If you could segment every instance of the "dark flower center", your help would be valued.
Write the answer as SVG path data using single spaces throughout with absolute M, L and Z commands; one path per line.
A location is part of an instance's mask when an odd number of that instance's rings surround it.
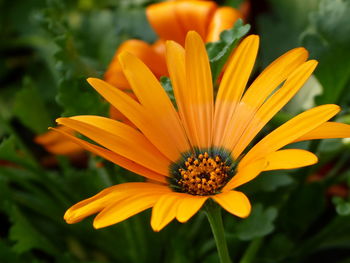
M 221 150 L 220 153 L 213 153 L 209 154 L 207 150 L 196 154 L 186 154 L 180 161 L 173 165 L 171 171 L 172 177 L 170 180 L 170 185 L 175 191 L 182 192 L 194 195 L 199 195 L 203 196 L 208 195 L 212 195 L 220 192 L 220 191 L 232 177 L 234 173 L 234 168 L 235 166 L 228 154 L 227 154 Z

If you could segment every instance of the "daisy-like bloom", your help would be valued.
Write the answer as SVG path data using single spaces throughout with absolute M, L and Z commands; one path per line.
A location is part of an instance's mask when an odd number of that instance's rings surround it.
M 286 145 L 298 141 L 325 138 L 346 137 L 350 136 L 350 126 L 341 123 L 327 122 L 341 110 L 337 105 L 325 105 L 313 108 L 298 115 L 273 131 L 248 150 L 248 145 L 269 120 L 289 101 L 302 86 L 318 64 L 315 60 L 307 61 L 308 53 L 304 48 L 293 49 L 276 60 L 259 75 L 245 91 L 245 89 L 257 55 L 259 40 L 259 36 L 251 35 L 244 39 L 234 52 L 224 73 L 217 95 L 214 97 L 210 67 L 204 44 L 200 35 L 192 31 L 187 36 L 184 47 L 172 41 L 168 41 L 166 47 L 167 64 L 177 104 L 175 108 L 155 76 L 143 62 L 129 53 L 122 53 L 119 58 L 124 73 L 137 97 L 138 102 L 120 90 L 101 80 L 91 78 L 87 81 L 108 101 L 125 115 L 137 128 L 133 128 L 124 123 L 107 118 L 95 116 L 78 116 L 67 118 L 60 118 L 56 121 L 92 139 L 99 145 L 92 144 L 65 133 L 69 137 L 86 149 L 146 178 L 146 182 L 124 183 L 107 188 L 96 195 L 69 208 L 64 217 L 68 223 L 75 223 L 90 215 L 98 213 L 93 222 L 94 228 L 102 228 L 122 221 L 146 209 L 153 207 L 151 221 L 151 226 L 155 231 L 159 231 L 175 218 L 181 222 L 187 222 L 203 205 L 207 199 L 212 199 L 231 214 L 244 218 L 250 214 L 251 206 L 247 196 L 236 189 L 240 186 L 254 179 L 262 171 L 297 168 L 317 163 L 317 158 L 312 152 L 296 149 L 280 149 Z

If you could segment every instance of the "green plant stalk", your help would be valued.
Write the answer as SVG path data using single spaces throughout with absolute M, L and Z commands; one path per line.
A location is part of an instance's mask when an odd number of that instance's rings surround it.
M 215 203 L 213 201 L 209 200 L 205 207 L 206 214 L 212 230 L 216 244 L 220 260 L 221 263 L 232 263 L 229 254 L 226 241 L 221 212 L 221 207 Z

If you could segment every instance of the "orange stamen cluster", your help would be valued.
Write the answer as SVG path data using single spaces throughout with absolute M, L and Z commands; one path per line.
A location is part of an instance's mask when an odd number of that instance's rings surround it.
M 200 154 L 196 157 L 192 156 L 187 158 L 185 162 L 185 167 L 178 169 L 181 176 L 179 180 L 178 179 L 178 184 L 182 191 L 193 195 L 211 195 L 216 193 L 225 185 L 229 178 L 229 174 L 230 168 L 222 159 L 219 155 L 213 156 L 215 157 L 210 157 L 206 151 L 204 154 Z

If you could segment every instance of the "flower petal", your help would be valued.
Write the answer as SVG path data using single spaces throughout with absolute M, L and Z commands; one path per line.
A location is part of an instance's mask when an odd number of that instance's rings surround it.
M 192 31 L 187 34 L 185 51 L 186 71 L 186 78 L 189 108 L 188 107 L 189 112 L 187 114 L 191 116 L 190 124 L 192 133 L 191 144 L 201 148 L 208 148 L 211 146 L 212 134 L 213 110 L 214 106 L 213 97 L 213 90 L 210 66 L 204 43 L 200 37 L 196 32 Z
M 176 215 L 177 220 L 182 223 L 187 222 L 194 214 L 198 212 L 198 211 L 209 197 L 205 196 L 198 196 L 188 195 L 179 201 L 178 207 Z
M 125 198 L 129 197 L 141 192 L 144 193 L 150 193 L 154 192 L 163 193 L 163 194 L 170 190 L 167 186 L 149 183 L 124 183 L 126 184 L 121 184 L 110 187 L 103 190 L 94 196 L 84 200 L 74 205 L 67 210 L 63 218 L 70 224 L 78 222 L 88 216 L 96 213 L 102 210 L 110 204 L 112 203 L 114 204 Z
M 296 139 L 294 142 L 309 140 L 319 139 L 336 138 L 349 138 L 350 136 L 350 125 L 341 123 L 331 122 L 325 122 L 316 128 Z
M 242 14 L 237 10 L 233 8 L 224 6 L 226 7 L 221 7 L 217 9 L 216 10 L 210 22 L 208 33 L 206 38 L 206 42 L 214 42 L 219 40 L 220 38 L 220 33 L 225 30 L 232 28 L 235 22 L 240 18 L 242 18 Z
M 171 81 L 178 110 L 180 117 L 188 138 L 193 138 L 190 122 L 190 110 L 187 87 L 186 84 L 185 56 L 185 51 L 183 47 L 173 41 L 166 41 L 166 57 L 167 65 L 170 76 Z
M 274 152 L 266 156 L 267 165 L 264 169 L 264 171 L 284 169 L 291 169 L 298 168 L 314 164 L 318 162 L 318 157 L 314 154 L 310 152 L 305 150 L 293 149 L 285 149 L 287 150 L 282 150 Z
M 298 138 L 314 129 L 331 118 L 335 115 L 340 111 L 340 107 L 336 105 L 328 104 L 329 105 L 324 105 L 313 108 L 298 115 L 292 119 L 282 125 L 266 136 L 251 149 L 243 158 L 240 163 L 240 165 L 244 166 L 269 154 L 275 151 L 292 142 Z
M 161 196 L 154 206 L 152 210 L 151 225 L 154 231 L 158 232 L 162 229 L 168 224 L 175 218 L 179 203 L 180 200 L 186 197 L 186 194 L 177 193 L 173 192 L 173 193 L 166 194 Z
M 164 175 L 162 175 L 146 168 L 124 157 L 113 152 L 93 144 L 89 143 L 70 134 L 60 129 L 51 128 L 55 131 L 58 132 L 64 136 L 65 136 L 70 140 L 83 148 L 116 164 L 130 171 L 143 176 L 149 179 L 163 183 L 167 183 L 166 182 Z
M 250 35 L 244 39 L 240 45 L 236 48 L 232 56 L 224 73 L 216 99 L 214 122 L 214 127 L 216 127 L 213 144 L 218 147 L 223 147 L 225 139 L 224 134 L 226 130 L 228 122 L 227 120 L 231 119 L 236 111 L 236 107 L 238 104 L 244 91 L 255 61 L 259 44 L 259 37 L 255 35 Z M 229 138 L 233 134 L 226 133 Z
M 94 228 L 98 229 L 118 223 L 128 218 L 149 208 L 153 206 L 161 196 L 167 193 L 167 191 L 162 192 L 160 191 L 157 192 L 153 190 L 154 191 L 146 191 L 135 193 L 133 193 L 126 198 L 121 200 L 118 202 L 107 207 L 100 212 L 95 218 L 93 224 Z
M 122 69 L 118 59 L 118 55 L 123 52 L 126 51 L 136 56 L 144 62 L 152 71 L 158 77 L 162 76 L 167 75 L 167 72 L 164 57 L 155 52 L 152 46 L 147 43 L 143 41 L 134 39 L 130 39 L 122 43 L 116 51 L 115 54 L 104 75 L 105 80 L 112 85 L 121 89 L 130 89 L 130 86 L 122 71 Z
M 98 92 L 136 126 L 150 141 L 154 145 L 166 156 L 170 159 L 174 158 L 178 158 L 177 153 L 178 152 L 177 147 L 173 142 L 169 142 L 169 137 L 162 128 L 159 124 L 157 119 L 153 118 L 145 108 L 125 93 L 114 87 L 110 85 L 106 82 L 99 79 L 89 78 L 88 81 L 94 89 Z
M 267 162 L 266 159 L 261 159 L 257 161 L 244 167 L 244 166 L 239 165 L 237 171 L 237 172 L 233 177 L 225 186 L 222 190 L 224 192 L 238 187 L 252 180 L 256 177 L 263 171 L 264 171 L 267 166 Z
M 94 116 L 77 116 L 69 118 L 61 118 L 57 119 L 58 123 L 69 127 L 90 138 L 99 144 L 116 153 L 149 169 L 164 175 L 168 174 L 168 169 L 170 161 L 163 156 L 141 133 L 123 123 L 102 117 Z
M 194 30 L 200 34 L 203 39 L 205 38 L 210 19 L 216 8 L 216 4 L 211 1 L 175 1 L 171 2 L 166 2 L 150 5 L 146 10 L 148 20 L 161 39 L 166 40 L 173 40 L 182 45 L 185 43 L 186 33 L 191 30 Z
M 227 191 L 229 192 L 225 192 L 212 196 L 212 198 L 218 203 L 227 211 L 232 214 L 242 218 L 245 218 L 249 216 L 251 209 L 251 205 L 249 200 L 244 193 L 236 191 Z
M 288 102 L 302 87 L 317 66 L 317 61 L 313 60 L 309 60 L 301 65 L 289 76 L 283 86 L 278 90 L 254 113 L 254 109 L 242 103 L 239 106 L 239 110 L 237 115 L 242 114 L 242 117 L 234 118 L 230 126 L 231 133 L 232 135 L 226 143 L 228 148 L 233 150 L 233 154 L 236 159 L 239 156 L 245 148 L 258 133 L 273 117 L 277 112 L 285 106 Z M 245 115 L 241 113 L 246 112 Z
M 146 12 L 147 18 L 152 27 L 161 39 L 166 40 L 173 40 L 179 43 L 184 43 L 186 32 L 182 28 L 180 22 L 177 17 L 175 8 L 176 2 L 164 2 L 162 3 L 158 3 L 150 5 L 146 8 Z
M 241 101 L 237 106 L 236 112 L 228 122 L 225 134 L 227 148 L 231 149 L 235 147 L 233 151 L 236 159 L 244 149 L 266 123 L 260 122 L 259 116 L 264 109 L 260 109 L 261 105 L 265 102 L 272 91 L 276 89 L 279 84 L 287 78 L 288 80 L 278 93 L 284 99 L 283 102 L 287 101 L 284 95 L 289 94 L 288 98 L 291 98 L 295 92 L 299 90 L 303 82 L 303 77 L 308 76 L 304 74 L 310 72 L 310 68 L 314 62 L 302 65 L 308 56 L 308 52 L 303 48 L 296 48 L 286 53 L 277 59 L 264 70 L 247 90 Z M 268 111 L 270 118 L 281 109 L 277 105 L 285 105 L 275 100 L 269 100 L 269 103 L 265 103 L 265 110 L 267 105 L 271 106 L 273 101 L 276 105 L 272 107 L 273 111 Z M 255 116 L 258 110 L 261 112 Z M 266 121 L 270 120 L 266 117 Z
M 185 132 L 181 124 L 177 113 L 164 89 L 162 87 L 159 82 L 143 62 L 136 57 L 128 53 L 122 53 L 119 57 L 124 73 L 129 81 L 135 94 L 143 106 L 148 110 L 150 114 L 157 122 L 163 132 L 167 135 L 169 144 L 174 144 L 178 151 L 174 152 L 171 160 L 176 161 L 179 157 L 181 153 L 186 151 L 190 148 L 186 136 Z
M 279 84 L 290 76 L 291 73 L 296 70 L 299 66 L 305 62 L 308 56 L 307 50 L 303 48 L 296 48 L 289 51 L 278 58 L 274 61 L 258 76 L 247 90 L 242 99 L 242 103 L 249 105 L 250 107 L 258 109 L 272 92 L 276 89 Z
M 175 4 L 176 14 L 179 22 L 185 33 L 193 30 L 197 32 L 201 37 L 203 41 L 206 39 L 207 31 L 211 18 L 213 14 L 217 7 L 214 1 L 179 1 Z M 185 42 L 180 42 L 178 43 L 182 44 Z

